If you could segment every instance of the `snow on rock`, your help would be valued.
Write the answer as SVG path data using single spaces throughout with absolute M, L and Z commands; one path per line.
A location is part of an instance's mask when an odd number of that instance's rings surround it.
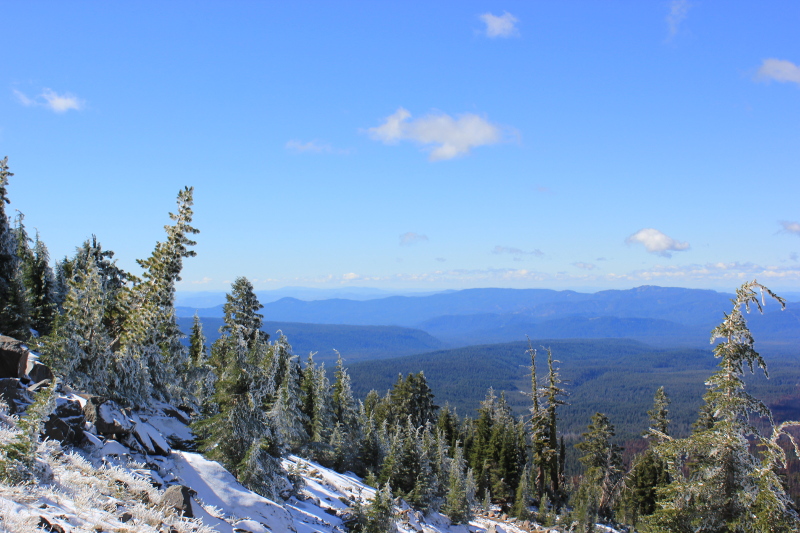
M 139 444 L 142 446 L 144 451 L 149 454 L 165 456 L 170 456 L 171 450 L 169 445 L 156 428 L 146 422 L 139 421 L 134 424 L 131 430 L 131 433 Z
M 233 475 L 216 462 L 207 460 L 201 455 L 189 452 L 173 452 L 171 457 L 175 466 L 174 472 L 184 485 L 188 486 L 197 492 L 197 498 L 205 504 L 222 509 L 227 514 L 243 519 L 247 518 L 256 520 L 274 531 L 296 531 L 289 512 L 274 502 L 250 491 L 237 482 Z

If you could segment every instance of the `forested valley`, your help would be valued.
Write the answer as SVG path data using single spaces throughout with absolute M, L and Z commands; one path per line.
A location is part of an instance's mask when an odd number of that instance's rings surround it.
M 53 373 L 38 381 L 19 384 L 34 400 L 29 406 L 16 403 L 16 392 L 1 391 L 8 405 L 1 424 L 17 429 L 0 439 L 0 481 L 10 487 L 47 482 L 35 458 L 44 427 L 53 414 L 58 393 L 77 392 L 110 401 L 131 412 L 151 405 L 174 406 L 186 417 L 196 438 L 180 445 L 219 463 L 247 488 L 279 504 L 302 483 L 298 471 L 287 471 L 281 461 L 292 455 L 342 473 L 351 472 L 377 491 L 368 503 L 352 500 L 343 529 L 356 532 L 396 531 L 400 500 L 424 515 L 440 513 L 457 525 L 491 513 L 515 518 L 515 524 L 561 531 L 594 531 L 606 526 L 618 531 L 669 531 L 680 532 L 797 531 L 800 527 L 796 499 L 800 494 L 793 422 L 773 416 L 765 401 L 781 403 L 766 380 L 767 362 L 757 351 L 744 315 L 784 307 L 785 301 L 755 280 L 741 285 L 729 307 L 719 309 L 719 323 L 709 335 L 717 340 L 712 353 L 691 348 L 657 349 L 632 340 L 526 340 L 502 345 L 503 357 L 489 359 L 481 345 L 442 352 L 435 339 L 417 335 L 412 342 L 427 343 L 426 354 L 345 365 L 346 353 L 327 364 L 292 349 L 290 336 L 268 334 L 252 282 L 241 276 L 232 285 L 211 343 L 197 315 L 185 336 L 175 310 L 176 287 L 184 261 L 194 256 L 193 188 L 181 189 L 163 240 L 139 264 L 141 272 L 125 272 L 95 235 L 78 245 L 73 256 L 53 261 L 39 232 L 30 235 L 24 215 L 8 216 L 10 170 L 6 159 L 0 161 L 0 334 L 26 344 Z M 615 412 L 597 412 L 592 407 L 598 395 L 620 397 Z M 488 389 L 477 373 L 496 380 Z M 598 388 L 601 373 L 615 377 Z M 637 376 L 637 363 L 650 370 Z M 477 383 L 482 401 L 474 404 Z

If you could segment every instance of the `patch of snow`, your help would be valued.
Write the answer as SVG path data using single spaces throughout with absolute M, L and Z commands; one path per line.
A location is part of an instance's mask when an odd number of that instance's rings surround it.
M 274 502 L 250 491 L 237 482 L 232 474 L 223 468 L 219 463 L 207 460 L 199 454 L 187 452 L 173 452 L 172 456 L 175 466 L 175 473 L 182 483 L 196 491 L 198 499 L 208 505 L 215 506 L 236 517 L 254 519 L 266 525 L 273 531 L 296 531 L 288 511 Z
M 139 421 L 135 423 L 131 431 L 135 438 L 144 448 L 147 453 L 157 455 L 168 455 L 172 452 L 169 445 L 156 428 L 146 422 Z

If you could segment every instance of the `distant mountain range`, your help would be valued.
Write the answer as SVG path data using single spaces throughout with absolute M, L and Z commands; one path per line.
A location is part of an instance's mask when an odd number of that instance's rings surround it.
M 330 289 L 325 289 L 301 287 L 284 287 L 280 289 L 255 291 L 257 296 L 262 304 L 276 301 L 285 298 L 294 298 L 305 301 L 323 300 L 335 298 L 361 301 L 382 298 L 397 295 L 423 296 L 448 291 L 399 291 L 387 290 L 364 287 L 353 287 Z M 199 308 L 209 308 L 221 305 L 226 301 L 226 293 L 222 291 L 179 291 L 176 296 L 176 306 Z
M 394 296 L 365 300 L 337 298 L 311 301 L 289 298 L 264 303 L 263 313 L 265 320 L 282 323 L 329 324 L 355 326 L 399 326 L 421 330 L 449 346 L 517 341 L 527 336 L 544 338 L 631 338 L 656 346 L 707 347 L 710 331 L 730 309 L 732 295 L 708 290 L 644 286 L 633 289 L 601 291 L 593 294 L 542 289 L 471 289 L 420 296 Z M 749 318 L 755 334 L 778 345 L 800 341 L 800 304 L 789 304 L 788 309 L 779 313 L 777 302 L 768 302 L 764 317 L 752 313 Z M 197 312 L 201 317 L 218 318 L 223 316 L 222 304 L 211 308 L 177 307 L 178 316 L 187 317 Z

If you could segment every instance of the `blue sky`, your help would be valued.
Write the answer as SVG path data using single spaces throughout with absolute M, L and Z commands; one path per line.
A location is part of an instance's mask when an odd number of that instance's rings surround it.
M 623 288 L 652 284 L 729 290 L 752 277 L 776 289 L 800 290 L 800 2 L 647 1 L 643 2 L 83 2 L 1 2 L 4 29 L 0 36 L 0 157 L 9 155 L 11 210 L 22 210 L 28 228 L 37 228 L 54 258 L 63 257 L 94 232 L 130 271 L 153 250 L 180 187 L 194 185 L 198 256 L 186 262 L 181 290 L 225 290 L 236 276 L 248 276 L 259 290 L 286 286 L 427 289 L 480 287 Z

